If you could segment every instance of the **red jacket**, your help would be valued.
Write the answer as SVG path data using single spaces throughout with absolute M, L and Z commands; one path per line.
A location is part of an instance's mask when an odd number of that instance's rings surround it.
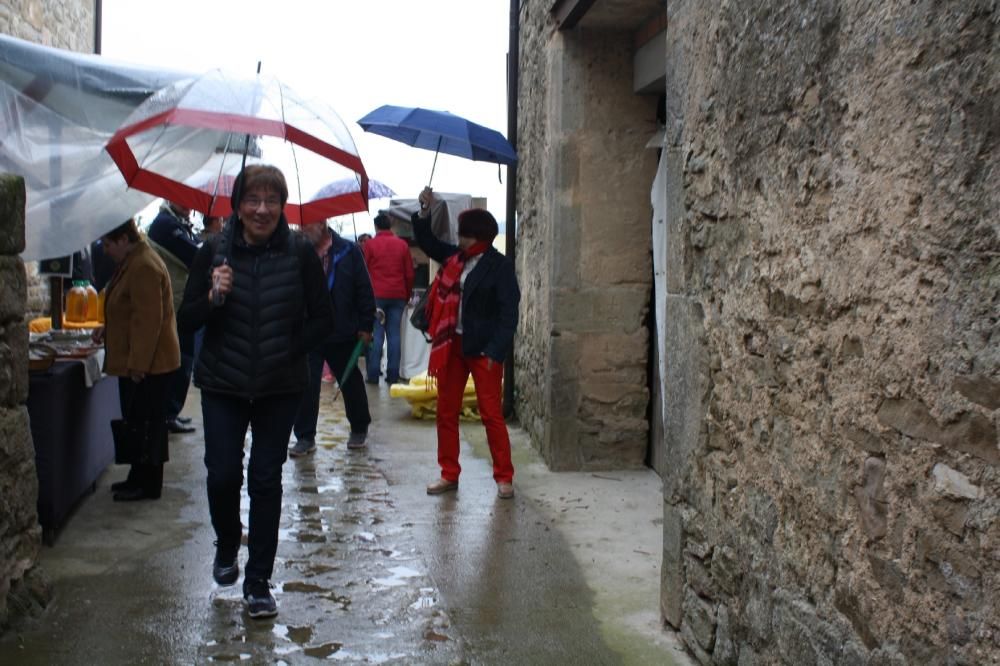
M 376 298 L 381 299 L 409 299 L 414 281 L 414 273 L 413 262 L 407 242 L 395 236 L 391 230 L 377 230 L 376 235 L 364 245 L 363 252 Z

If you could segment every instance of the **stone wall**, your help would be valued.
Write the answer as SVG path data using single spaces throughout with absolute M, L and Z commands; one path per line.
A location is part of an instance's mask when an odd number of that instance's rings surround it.
M 553 470 L 627 468 L 642 466 L 648 446 L 648 332 L 645 324 L 649 306 L 651 279 L 649 188 L 655 171 L 655 154 L 643 147 L 656 128 L 656 98 L 632 95 L 630 76 L 634 46 L 630 33 L 577 29 L 557 33 L 547 10 L 551 3 L 523 3 L 519 99 L 518 240 L 518 274 L 523 292 L 521 322 L 515 354 L 518 416 Z
M 12 587 L 22 581 L 37 560 L 42 530 L 38 524 L 36 508 L 38 492 L 33 449 L 26 403 L 28 392 L 28 331 L 23 322 L 26 297 L 25 269 L 19 255 L 24 249 L 24 216 L 25 190 L 22 178 L 0 173 L 0 496 L 3 500 L 0 504 L 0 629 L 8 623 L 8 596 Z
M 37 478 L 27 410 L 25 405 L 28 389 L 27 358 L 28 333 L 24 317 L 44 313 L 48 307 L 48 287 L 38 276 L 36 263 L 25 265 L 18 256 L 24 249 L 24 222 L 25 188 L 21 177 L 0 174 L 0 499 L 0 632 L 16 618 L 36 611 L 47 602 L 49 591 L 42 572 L 35 565 L 40 547 L 41 531 L 37 521 Z M 95 0 L 13 0 L 0 4 L 0 32 L 37 43 L 84 52 L 93 52 Z
M 25 40 L 49 46 L 87 53 L 93 52 L 95 37 L 94 27 L 95 0 L 8 0 L 0 5 L 0 32 Z
M 997 177 L 1000 106 L 1000 10 L 996 2 L 973 0 L 746 2 L 669 2 L 668 59 L 669 214 L 667 450 L 676 461 L 665 481 L 662 611 L 701 663 L 724 664 L 1000 664 L 1000 327 L 1000 189 Z
M 10 0 L 0 4 L 0 33 L 48 46 L 86 53 L 93 53 L 95 41 L 94 19 L 95 13 L 95 0 Z M 38 262 L 29 262 L 26 266 L 28 285 L 27 317 L 32 317 L 47 313 L 49 306 L 49 291 L 47 282 L 38 276 Z

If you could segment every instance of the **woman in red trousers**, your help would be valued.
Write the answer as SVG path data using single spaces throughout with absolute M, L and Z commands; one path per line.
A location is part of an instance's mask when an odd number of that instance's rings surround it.
M 432 495 L 457 490 L 461 468 L 459 464 L 459 418 L 465 386 L 470 373 L 474 379 L 477 401 L 493 461 L 493 474 L 500 498 L 508 499 L 514 496 L 510 441 L 502 411 L 503 360 L 510 352 L 517 324 L 520 294 L 512 262 L 491 246 L 498 232 L 497 222 L 488 211 L 475 207 L 459 214 L 458 246 L 445 243 L 433 235 L 430 225 L 430 214 L 434 199 L 432 190 L 426 187 L 419 196 L 421 211 L 412 215 L 417 244 L 429 257 L 442 264 L 426 302 L 432 339 L 428 375 L 438 383 L 437 411 L 438 459 L 441 470 L 440 478 L 427 486 L 427 493 Z

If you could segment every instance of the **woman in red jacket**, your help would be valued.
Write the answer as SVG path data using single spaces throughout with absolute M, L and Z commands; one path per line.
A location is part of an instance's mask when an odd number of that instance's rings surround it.
M 427 311 L 430 322 L 429 332 L 432 337 L 428 373 L 438 384 L 437 416 L 438 460 L 441 470 L 440 478 L 427 486 L 427 493 L 432 495 L 457 490 L 461 468 L 459 464 L 459 417 L 466 383 L 470 373 L 474 379 L 478 408 L 486 430 L 498 495 L 502 500 L 514 497 L 510 441 L 501 405 L 504 358 L 510 353 L 517 324 L 520 294 L 512 262 L 491 246 L 498 232 L 497 222 L 488 211 L 478 208 L 463 211 L 458 218 L 458 246 L 443 242 L 434 236 L 430 227 L 430 210 L 434 200 L 431 188 L 425 188 L 419 198 L 422 210 L 412 216 L 417 243 L 428 256 L 442 264 L 427 300 Z

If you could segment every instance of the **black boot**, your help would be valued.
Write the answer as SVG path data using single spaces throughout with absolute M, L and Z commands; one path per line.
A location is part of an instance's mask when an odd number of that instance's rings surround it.
M 132 489 L 138 486 L 138 484 L 135 465 L 130 466 L 128 474 L 126 479 L 122 481 L 112 483 L 110 486 L 110 490 L 115 493 L 121 491 Z

